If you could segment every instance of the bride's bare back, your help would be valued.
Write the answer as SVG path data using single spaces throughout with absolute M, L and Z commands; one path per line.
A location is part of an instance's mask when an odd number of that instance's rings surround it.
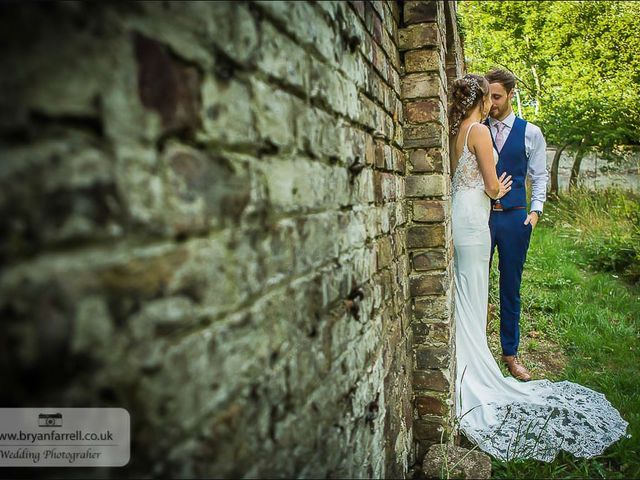
M 498 194 L 499 188 L 499 182 L 495 168 L 496 162 L 491 135 L 487 126 L 467 118 L 462 122 L 458 132 L 452 140 L 450 150 L 450 154 L 451 176 L 454 176 L 460 161 L 465 152 L 465 147 L 469 152 L 475 156 L 478 168 L 482 177 L 487 194 L 493 198 Z

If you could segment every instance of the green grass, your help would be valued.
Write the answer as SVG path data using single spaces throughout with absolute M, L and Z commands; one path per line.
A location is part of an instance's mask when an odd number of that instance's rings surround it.
M 536 378 L 573 381 L 603 393 L 629 423 L 630 438 L 623 438 L 608 448 L 603 455 L 590 459 L 579 459 L 563 452 L 551 464 L 532 460 L 507 462 L 493 461 L 493 478 L 640 478 L 640 287 L 637 283 L 638 259 L 634 257 L 640 249 L 636 230 L 631 228 L 638 212 L 637 197 L 621 192 L 606 192 L 596 195 L 585 191 L 547 204 L 545 217 L 534 231 L 525 267 L 522 287 L 521 356 Z M 490 340 L 494 354 L 500 354 L 496 312 L 489 322 L 494 325 Z M 490 302 L 498 305 L 496 264 L 492 269 Z M 616 235 L 620 240 L 617 248 L 607 240 Z M 624 257 L 623 261 L 607 261 L 608 256 L 615 259 Z

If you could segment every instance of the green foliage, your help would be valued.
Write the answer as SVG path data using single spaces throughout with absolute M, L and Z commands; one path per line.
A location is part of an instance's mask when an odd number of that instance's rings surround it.
M 640 283 L 640 199 L 636 194 L 615 189 L 609 189 L 596 193 L 581 189 L 573 192 L 569 195 L 559 197 L 557 203 L 550 203 L 547 212 L 547 221 L 552 221 L 560 226 L 566 225 L 565 232 L 582 250 L 589 265 L 596 270 L 617 273 L 632 283 Z
M 640 136 L 640 3 L 583 1 L 578 2 L 528 1 L 475 2 L 463 1 L 460 5 L 460 15 L 465 33 L 465 51 L 470 71 L 485 72 L 494 66 L 510 69 L 518 78 L 525 117 L 539 124 L 543 128 L 549 144 L 596 146 L 607 149 L 620 144 L 637 143 Z

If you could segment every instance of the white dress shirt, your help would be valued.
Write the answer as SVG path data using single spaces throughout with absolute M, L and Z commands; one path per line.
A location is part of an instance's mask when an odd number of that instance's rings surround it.
M 549 177 L 546 165 L 546 142 L 540 128 L 530 122 L 527 122 L 525 133 L 525 150 L 528 162 L 527 175 L 531 178 L 532 186 L 530 210 L 543 210 L 543 205 L 546 200 L 547 185 Z M 503 132 L 506 143 L 516 117 L 513 111 L 501 122 L 506 126 Z M 490 129 L 494 142 L 497 131 L 496 124 L 499 121 L 489 116 Z

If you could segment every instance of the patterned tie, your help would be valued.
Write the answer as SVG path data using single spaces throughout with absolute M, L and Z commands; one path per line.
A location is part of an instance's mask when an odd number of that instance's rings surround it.
M 500 152 L 503 146 L 505 141 L 504 134 L 504 129 L 506 126 L 505 124 L 499 121 L 495 124 L 497 131 L 495 138 L 495 141 L 498 152 Z

